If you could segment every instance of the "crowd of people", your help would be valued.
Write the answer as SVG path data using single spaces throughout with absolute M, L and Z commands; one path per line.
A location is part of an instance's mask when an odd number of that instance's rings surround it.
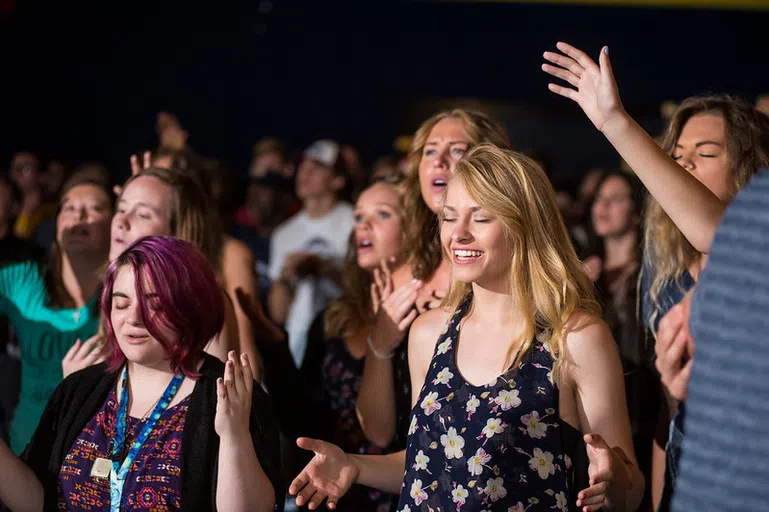
M 366 170 L 354 146 L 319 139 L 296 156 L 282 139 L 263 139 L 255 145 L 241 204 L 233 205 L 236 189 L 221 162 L 195 153 L 180 122 L 168 113 L 157 116 L 158 148 L 130 157 L 131 178 L 121 184 L 100 164 L 87 163 L 73 169 L 26 151 L 16 153 L 0 183 L 0 504 L 11 510 L 217 510 L 262 511 L 301 508 L 362 512 L 580 510 L 687 510 L 703 496 L 693 476 L 720 454 L 718 442 L 736 443 L 741 435 L 723 430 L 709 435 L 708 422 L 722 417 L 708 407 L 706 391 L 718 386 L 698 364 L 704 352 L 703 368 L 717 367 L 724 330 L 713 326 L 714 302 L 745 293 L 758 297 L 736 313 L 737 325 L 766 322 L 756 307 L 767 304 L 766 264 L 753 254 L 769 246 L 765 226 L 769 211 L 760 169 L 769 168 L 769 114 L 730 96 L 690 97 L 676 107 L 660 140 L 648 135 L 624 110 L 605 47 L 596 62 L 576 47 L 560 43 L 543 55 L 552 93 L 574 101 L 618 152 L 618 168 L 586 172 L 576 198 L 553 184 L 538 155 L 524 155 L 490 115 L 458 108 L 438 113 L 419 125 L 406 152 L 393 151 Z M 768 348 L 737 334 L 759 359 L 733 349 L 730 355 L 759 369 L 769 366 Z M 730 251 L 740 254 L 757 279 L 723 279 Z M 735 510 L 760 503 L 741 491 Z M 725 489 L 730 481 L 715 467 L 708 473 Z M 748 219 L 752 235 L 740 236 L 738 219 Z M 766 410 L 756 406 L 750 426 L 766 418 Z M 708 281 L 710 252 L 721 265 Z M 751 426 L 744 443 L 767 433 Z M 759 386 L 755 400 L 765 405 L 768 398 Z

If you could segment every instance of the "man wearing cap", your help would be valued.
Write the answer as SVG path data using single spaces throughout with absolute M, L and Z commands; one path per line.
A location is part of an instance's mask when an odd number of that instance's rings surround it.
M 288 335 L 290 348 L 297 365 L 301 365 L 304 355 L 307 333 L 314 318 L 330 300 L 338 296 L 341 277 L 340 271 L 354 222 L 352 206 L 343 199 L 350 186 L 350 181 L 339 143 L 328 140 L 321 140 L 308 147 L 296 175 L 296 193 L 302 204 L 302 210 L 278 227 L 272 235 L 270 253 L 270 275 L 272 283 L 268 301 L 268 309 L 273 320 L 284 325 Z

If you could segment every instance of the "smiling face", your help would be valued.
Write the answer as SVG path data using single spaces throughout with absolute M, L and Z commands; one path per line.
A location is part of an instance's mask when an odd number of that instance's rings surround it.
M 456 164 L 468 148 L 471 142 L 470 137 L 461 118 L 447 117 L 436 124 L 428 135 L 419 164 L 419 180 L 423 199 L 432 212 L 438 212 L 445 189 L 455 170 Z
M 388 260 L 399 255 L 401 251 L 401 215 L 399 195 L 393 186 L 385 183 L 377 183 L 368 188 L 361 194 L 356 203 L 354 215 L 355 223 L 354 230 L 357 249 L 357 260 L 360 267 L 368 270 L 372 270 L 378 267 L 382 260 Z
M 136 240 L 145 236 L 170 234 L 171 218 L 171 200 L 173 191 L 170 185 L 153 176 L 141 176 L 128 183 L 119 199 L 111 228 L 111 239 L 109 259 L 113 260 Z
M 500 219 L 477 203 L 469 194 L 460 179 L 450 181 L 441 213 L 441 223 L 440 236 L 445 253 L 450 256 L 453 278 L 464 283 L 475 283 L 485 288 L 492 289 L 508 286 L 511 267 L 513 245 L 506 233 L 505 227 Z
M 143 283 L 143 297 L 138 297 L 135 276 L 134 268 L 129 265 L 123 265 L 116 274 L 112 290 L 110 320 L 118 346 L 128 361 L 151 367 L 157 367 L 167 363 L 168 357 L 165 350 L 159 341 L 150 334 L 142 314 L 140 302 L 145 302 L 148 313 L 154 315 L 162 315 L 162 309 L 152 284 L 146 278 Z M 173 344 L 174 334 L 172 330 L 164 326 L 162 321 L 156 323 L 160 326 L 162 337 Z
M 730 171 L 732 163 L 726 150 L 726 124 L 723 117 L 711 114 L 699 114 L 691 117 L 683 127 L 676 143 L 672 156 L 676 161 L 722 200 L 728 200 L 730 192 Z
M 110 201 L 106 191 L 97 186 L 90 184 L 75 185 L 66 192 L 62 198 L 61 207 L 56 220 L 56 239 L 61 248 L 68 253 L 105 253 L 109 245 L 109 225 L 112 212 Z

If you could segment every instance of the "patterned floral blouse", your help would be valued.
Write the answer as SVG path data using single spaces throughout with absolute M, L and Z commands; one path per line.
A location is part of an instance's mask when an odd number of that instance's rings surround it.
M 571 499 L 569 494 L 572 469 L 568 437 L 562 437 L 565 424 L 559 420 L 559 392 L 551 379 L 552 359 L 544 344 L 537 339 L 518 368 L 508 370 L 493 382 L 484 386 L 475 386 L 465 381 L 455 364 L 460 322 L 470 307 L 472 296 L 468 295 L 447 324 L 438 342 L 416 406 L 413 410 L 408 435 L 405 475 L 398 510 L 402 512 L 424 511 L 521 512 L 528 510 L 568 510 Z
M 189 402 L 189 395 L 178 404 L 164 411 L 132 465 L 126 478 L 121 510 L 157 512 L 180 510 L 180 478 L 181 444 L 186 414 Z M 109 458 L 115 433 L 117 406 L 116 393 L 113 389 L 100 411 L 89 421 L 69 451 L 59 473 L 59 510 L 76 511 L 95 511 L 110 510 L 110 478 L 98 478 L 90 476 L 92 466 L 98 457 Z M 140 432 L 144 421 L 128 416 L 128 425 L 125 445 L 130 446 Z

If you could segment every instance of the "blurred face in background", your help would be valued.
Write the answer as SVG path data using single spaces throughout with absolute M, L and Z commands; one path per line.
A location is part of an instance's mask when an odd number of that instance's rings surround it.
M 621 236 L 632 230 L 638 229 L 640 218 L 635 212 L 631 188 L 625 180 L 617 176 L 611 176 L 604 181 L 596 193 L 592 207 L 591 214 L 594 231 L 600 238 Z
M 305 158 L 300 165 L 296 177 L 296 192 L 298 199 L 305 200 L 328 196 L 328 195 L 337 193 L 344 187 L 345 181 L 343 177 L 337 175 L 332 168 L 309 158 Z
M 105 190 L 92 184 L 75 185 L 66 192 L 62 198 L 60 210 L 56 220 L 56 239 L 63 251 L 71 255 L 75 253 L 105 255 L 109 248 L 109 227 L 112 214 L 111 199 Z
M 356 202 L 354 214 L 354 233 L 357 250 L 357 262 L 361 268 L 372 271 L 380 266 L 383 260 L 388 261 L 392 258 L 397 258 L 401 253 L 402 238 L 400 197 L 394 186 L 386 183 L 376 183 L 363 191 Z
M 40 187 L 40 177 L 39 160 L 33 153 L 21 152 L 13 156 L 10 169 L 10 177 L 25 194 Z
M 432 212 L 438 212 L 445 191 L 449 181 L 453 175 L 458 162 L 470 145 L 470 139 L 462 119 L 447 117 L 436 124 L 428 135 L 419 164 L 419 178 L 423 199 Z

